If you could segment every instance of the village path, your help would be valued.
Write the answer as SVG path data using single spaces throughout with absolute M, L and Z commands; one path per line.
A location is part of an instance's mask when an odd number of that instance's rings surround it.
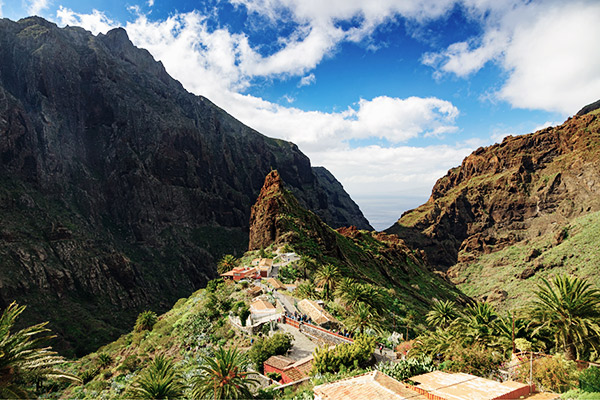
M 289 352 L 287 356 L 292 359 L 296 361 L 306 357 L 310 356 L 317 347 L 317 345 L 313 342 L 306 336 L 297 329 L 289 325 L 281 323 L 277 325 L 280 330 L 284 332 L 289 333 L 293 335 L 294 339 L 293 345 Z

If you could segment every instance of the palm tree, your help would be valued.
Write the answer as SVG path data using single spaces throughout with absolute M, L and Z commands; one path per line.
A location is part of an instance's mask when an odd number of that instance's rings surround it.
M 590 346 L 597 350 L 600 349 L 600 344 L 598 338 L 600 334 L 600 327 L 597 323 L 600 319 L 600 290 L 593 288 L 584 280 L 574 277 L 565 276 L 555 278 L 551 284 L 544 278 L 535 293 L 533 313 L 536 320 L 539 324 L 538 330 L 546 328 L 553 332 L 556 349 L 562 348 L 565 352 L 565 357 L 569 360 L 573 360 L 576 356 L 580 356 L 585 348 Z
M 226 349 L 219 347 L 216 351 L 214 358 L 204 358 L 203 364 L 199 367 L 201 374 L 193 378 L 191 397 L 196 398 L 229 399 L 245 399 L 252 398 L 250 391 L 250 386 L 259 383 L 256 379 L 249 377 L 253 373 L 245 371 L 247 365 L 247 361 L 246 357 L 235 349 Z
M 380 318 L 375 310 L 365 303 L 360 302 L 352 311 L 344 321 L 345 326 L 352 331 L 358 330 L 360 334 L 364 333 L 365 329 L 372 329 L 378 333 L 380 330 Z
M 299 284 L 298 284 L 294 292 L 297 296 L 303 299 L 307 299 L 316 298 L 316 293 L 313 286 L 310 282 L 311 281 L 305 281 Z
M 46 328 L 47 322 L 35 325 L 13 332 L 15 320 L 26 308 L 13 302 L 5 309 L 0 318 L 0 398 L 30 398 L 28 391 L 23 387 L 23 383 L 35 381 L 38 385 L 41 380 L 50 378 L 70 380 L 76 382 L 80 381 L 76 376 L 57 370 L 56 366 L 66 361 L 54 352 L 49 347 L 39 348 L 39 344 L 55 336 L 39 336 L 51 332 Z
M 465 315 L 457 321 L 463 330 L 463 334 L 468 342 L 482 344 L 489 347 L 493 345 L 496 335 L 496 320 L 498 319 L 498 315 L 491 304 L 484 302 L 477 302 L 477 303 L 468 307 L 465 311 Z
M 455 302 L 450 300 L 442 301 L 437 300 L 432 305 L 432 309 L 428 313 L 426 318 L 426 322 L 432 327 L 437 327 L 446 328 L 453 322 L 457 319 L 458 315 Z
M 151 330 L 157 321 L 158 317 L 156 313 L 152 311 L 147 310 L 139 314 L 136 320 L 135 327 L 134 326 L 135 331 L 140 332 L 146 330 Z
M 314 270 L 316 266 L 316 262 L 313 258 L 306 256 L 301 256 L 299 262 L 298 260 L 297 265 L 302 272 L 304 277 L 302 278 L 307 279 L 307 272 L 310 271 Z
M 316 274 L 315 279 L 316 287 L 323 288 L 324 292 L 325 299 L 329 300 L 335 289 L 338 280 L 340 279 L 341 275 L 340 271 L 338 267 L 331 264 L 325 264 Z
M 230 254 L 228 254 L 223 256 L 217 265 L 217 272 L 220 274 L 224 273 L 231 270 L 238 265 L 239 261 L 236 257 Z
M 140 377 L 138 381 L 135 383 L 133 391 L 136 397 L 146 399 L 168 399 L 179 398 L 183 396 L 183 391 L 184 387 L 180 376 L 177 372 L 173 364 L 172 360 L 166 358 L 161 354 L 155 358 L 151 364 Z
M 385 308 L 385 300 L 381 292 L 372 285 L 359 283 L 349 278 L 343 278 L 338 284 L 335 292 L 338 297 L 342 299 L 348 309 L 353 309 L 360 303 L 366 303 L 374 309 L 379 310 Z

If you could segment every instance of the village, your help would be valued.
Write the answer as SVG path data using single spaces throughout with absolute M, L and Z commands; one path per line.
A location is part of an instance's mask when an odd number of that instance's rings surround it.
M 262 387 L 274 387 L 282 391 L 289 387 L 297 387 L 310 380 L 315 350 L 320 346 L 332 347 L 354 343 L 353 334 L 344 328 L 343 324 L 324 309 L 322 300 L 296 299 L 292 294 L 297 285 L 278 280 L 278 270 L 301 259 L 297 254 L 277 249 L 274 258 L 254 258 L 249 265 L 238 266 L 220 275 L 225 281 L 248 282 L 247 292 L 251 297 L 249 317 L 242 323 L 238 316 L 229 315 L 230 323 L 238 330 L 249 335 L 261 334 L 265 325 L 270 327 L 270 332 L 277 330 L 291 334 L 294 338 L 293 345 L 286 355 L 273 355 L 264 362 L 264 375 L 257 372 Z M 378 370 L 374 371 L 316 386 L 313 390 L 315 400 L 357 400 L 361 399 L 380 400 L 410 399 L 423 400 L 525 399 L 536 400 L 551 400 L 561 398 L 557 393 L 537 392 L 535 386 L 513 381 L 499 382 L 469 374 L 434 371 L 411 377 L 412 386 L 401 382 Z M 377 344 L 373 356 L 377 362 L 395 362 L 400 359 L 395 350 Z M 523 361 L 515 358 L 517 364 Z M 272 376 L 280 377 L 277 381 Z

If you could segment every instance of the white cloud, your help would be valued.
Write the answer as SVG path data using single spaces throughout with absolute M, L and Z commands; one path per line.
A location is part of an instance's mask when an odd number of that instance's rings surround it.
M 29 4 L 26 9 L 29 14 L 32 15 L 39 15 L 41 11 L 46 10 L 49 6 L 49 0 L 31 0 Z
M 308 86 L 313 84 L 316 82 L 316 78 L 313 72 L 310 74 L 301 78 L 297 86 L 299 87 Z
M 56 15 L 58 22 L 61 25 L 80 26 L 90 31 L 94 34 L 105 33 L 111 29 L 120 26 L 117 22 L 110 19 L 103 13 L 94 9 L 91 14 L 78 14 L 67 8 L 60 6 Z
M 600 48 L 597 44 L 597 39 L 600 35 L 600 3 L 594 0 L 565 2 L 548 0 L 536 2 L 522 1 L 511 1 L 510 7 L 496 8 L 492 3 L 475 1 L 468 5 L 472 18 L 481 19 L 484 29 L 482 36 L 453 44 L 441 52 L 425 54 L 422 63 L 435 67 L 437 73 L 451 73 L 463 78 L 478 71 L 488 62 L 494 61 L 507 72 L 507 80 L 496 94 L 497 98 L 507 101 L 515 107 L 561 112 L 567 115 L 575 113 L 581 106 L 598 99 L 600 91 Z
M 154 5 L 154 0 L 148 0 L 147 3 L 148 7 L 153 7 Z

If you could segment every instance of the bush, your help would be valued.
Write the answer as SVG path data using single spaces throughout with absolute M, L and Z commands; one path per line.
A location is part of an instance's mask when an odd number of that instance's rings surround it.
M 240 307 L 238 311 L 238 315 L 240 319 L 242 327 L 246 325 L 247 318 L 249 317 L 250 313 L 250 311 L 248 305 L 244 304 L 244 305 Z
M 130 355 L 125 358 L 125 359 L 117 369 L 119 371 L 130 372 L 134 372 L 138 369 L 139 361 L 138 357 L 134 355 Z
M 312 371 L 313 374 L 319 373 L 323 374 L 329 372 L 334 373 L 351 369 L 364 368 L 372 357 L 376 341 L 375 337 L 365 336 L 360 336 L 351 344 L 347 344 L 339 345 L 334 348 L 330 349 L 326 347 L 322 347 L 315 350 L 314 355 L 314 359 Z
M 574 389 L 569 391 L 562 394 L 560 399 L 569 400 L 596 400 L 600 399 L 600 392 L 585 392 L 580 389 Z
M 293 337 L 290 333 L 275 333 L 272 337 L 264 339 L 260 338 L 256 340 L 249 352 L 250 359 L 254 364 L 256 369 L 261 372 L 263 371 L 264 363 L 268 358 L 274 355 L 284 355 L 292 347 Z
M 153 326 L 154 326 L 158 319 L 157 314 L 152 311 L 144 311 L 138 315 L 135 325 L 135 331 L 140 332 L 146 330 L 152 330 Z
M 600 368 L 594 366 L 590 366 L 590 367 L 582 371 L 579 376 L 579 388 L 585 392 L 600 392 Z
M 83 384 L 85 384 L 89 382 L 94 379 L 94 377 L 98 375 L 99 373 L 99 368 L 95 367 L 93 367 L 86 370 L 85 370 L 79 374 L 79 378 L 81 379 Z
M 220 285 L 224 284 L 224 280 L 222 278 L 218 278 L 210 281 L 207 283 L 206 290 L 208 293 L 212 293 L 216 292 Z
M 551 357 L 545 357 L 533 361 L 533 377 L 534 381 L 539 388 L 545 390 L 559 392 L 561 393 L 577 386 L 577 380 L 578 374 L 575 362 L 567 360 L 560 353 Z M 517 381 L 526 382 L 529 378 L 529 365 L 528 363 L 517 371 Z
M 266 375 L 267 377 L 276 381 L 279 381 L 281 378 L 281 374 L 276 372 L 268 372 Z
M 400 360 L 397 362 L 388 362 L 379 364 L 376 369 L 388 375 L 397 380 L 402 381 L 411 377 L 433 371 L 436 369 L 431 357 L 424 357 L 422 358 L 415 358 Z
M 100 368 L 105 368 L 109 367 L 112 364 L 113 360 L 111 356 L 109 354 L 105 353 L 100 353 L 97 359 L 97 363 Z
M 462 346 L 455 346 L 447 351 L 445 355 L 445 360 L 441 365 L 442 369 L 454 372 L 466 373 L 479 376 L 487 376 L 498 370 L 500 364 L 503 360 L 502 355 L 491 350 L 478 345 L 473 345 L 464 347 Z

